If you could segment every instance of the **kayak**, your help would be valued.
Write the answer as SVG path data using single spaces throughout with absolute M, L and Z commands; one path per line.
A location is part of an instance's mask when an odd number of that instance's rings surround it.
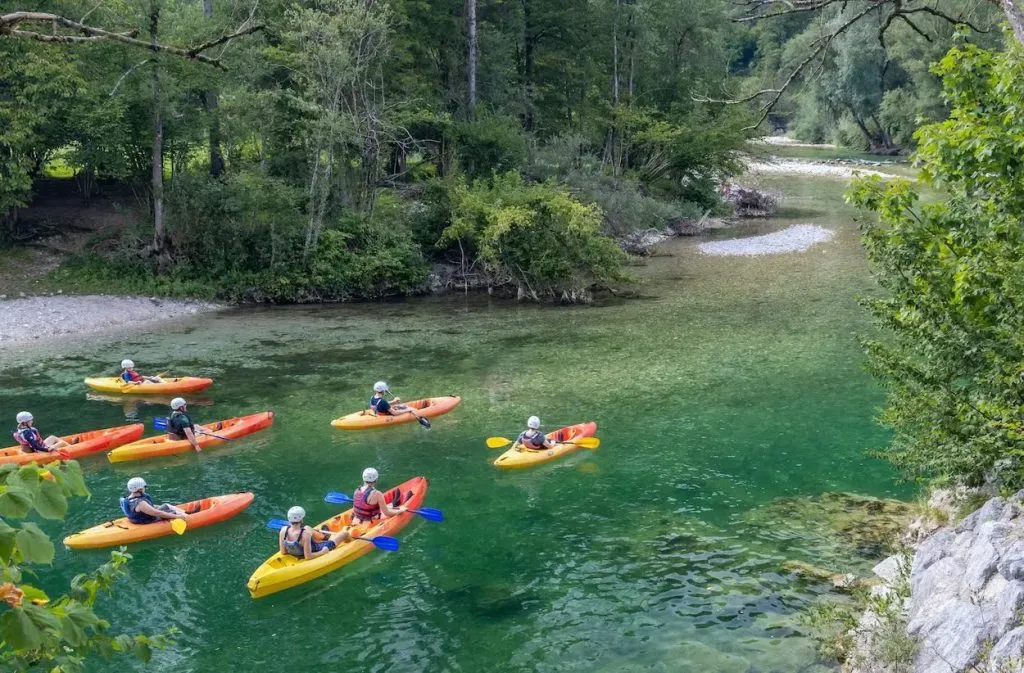
M 61 460 L 75 459 L 138 440 L 144 432 L 144 424 L 132 424 L 59 437 L 70 445 L 57 452 L 24 452 L 20 446 L 16 446 L 0 449 L 0 464 L 27 464 L 32 462 L 45 463 Z
M 343 566 L 366 554 L 376 547 L 370 542 L 359 539 L 340 543 L 336 549 L 309 560 L 301 559 L 278 552 L 266 560 L 249 578 L 247 588 L 254 599 L 264 597 L 296 586 L 322 576 Z M 409 512 L 394 517 L 383 519 L 373 524 L 360 524 L 349 531 L 357 536 L 374 537 L 380 535 L 392 535 L 405 527 L 415 515 Z M 397 486 L 404 495 L 402 504 L 414 509 L 421 506 L 429 484 L 425 477 L 415 477 Z M 337 515 L 318 525 L 318 529 L 326 526 L 333 532 L 339 532 L 350 524 L 352 513 L 351 509 Z M 393 488 L 385 492 L 386 500 L 391 503 Z
M 524 468 L 555 460 L 582 447 L 572 443 L 564 443 L 571 439 L 583 437 L 589 437 L 595 434 L 597 427 L 595 422 L 587 422 L 562 428 L 546 434 L 546 438 L 559 442 L 554 448 L 535 450 L 514 446 L 497 458 L 493 464 L 499 467 L 510 469 Z
M 167 456 L 192 451 L 192 445 L 186 440 L 175 440 L 166 435 L 142 439 L 113 450 L 107 455 L 111 463 Z M 200 424 L 212 432 L 227 439 L 235 439 L 264 429 L 272 425 L 275 412 L 267 411 L 246 416 L 227 419 L 214 423 Z M 224 439 L 198 433 L 197 442 L 201 448 L 222 444 Z
M 64 544 L 71 549 L 93 549 L 121 545 L 165 536 L 173 534 L 170 519 L 147 524 L 133 524 L 123 517 L 84 530 L 64 538 Z M 188 530 L 204 527 L 223 521 L 236 515 L 248 507 L 254 498 L 253 492 L 246 492 L 216 496 L 178 505 L 175 505 L 187 513 L 184 519 Z
M 370 409 L 365 409 L 336 419 L 331 422 L 332 426 L 339 429 L 352 430 L 367 429 L 411 422 L 415 422 L 416 418 L 412 414 L 392 415 L 378 415 Z M 399 403 L 416 410 L 417 414 L 423 417 L 432 418 L 449 412 L 461 403 L 461 396 L 443 396 Z
M 85 384 L 98 392 L 124 394 L 131 394 L 152 395 L 190 393 L 203 390 L 211 386 L 213 382 L 211 378 L 185 377 L 165 378 L 159 383 L 126 384 L 120 377 L 92 377 L 84 379 Z

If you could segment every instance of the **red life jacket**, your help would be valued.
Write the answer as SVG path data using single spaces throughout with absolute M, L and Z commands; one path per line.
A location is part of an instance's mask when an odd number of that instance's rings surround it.
M 355 491 L 353 499 L 353 512 L 355 517 L 365 521 L 369 521 L 381 517 L 382 513 L 379 505 L 376 504 L 372 505 L 367 504 L 367 498 L 374 490 L 371 486 L 364 489 L 360 488 Z

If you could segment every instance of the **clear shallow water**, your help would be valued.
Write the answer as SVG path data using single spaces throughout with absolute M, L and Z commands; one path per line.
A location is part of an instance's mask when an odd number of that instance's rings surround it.
M 168 369 L 216 378 L 193 415 L 202 422 L 270 408 L 279 414 L 273 429 L 203 454 L 112 466 L 101 457 L 83 460 L 93 499 L 74 502 L 68 521 L 43 525 L 55 538 L 117 515 L 116 501 L 127 478 L 140 473 L 160 500 L 178 501 L 246 489 L 258 494 L 250 509 L 225 524 L 135 546 L 129 576 L 100 608 L 120 630 L 180 628 L 179 642 L 145 670 L 168 672 L 277 669 L 289 666 L 376 671 L 703 671 L 714 673 L 826 670 L 792 616 L 824 588 L 789 578 L 778 566 L 788 558 L 844 569 L 870 564 L 819 536 L 793 535 L 786 521 L 754 522 L 749 513 L 777 498 L 848 489 L 880 496 L 906 495 L 887 466 L 862 452 L 887 440 L 870 418 L 883 398 L 863 369 L 856 334 L 869 326 L 853 295 L 872 291 L 850 212 L 839 202 L 842 182 L 774 179 L 765 183 L 787 191 L 785 217 L 717 235 L 763 234 L 791 223 L 814 223 L 836 229 L 837 237 L 802 254 L 762 258 L 703 258 L 689 240 L 674 241 L 635 273 L 645 280 L 639 299 L 584 309 L 519 306 L 475 296 L 374 305 L 243 310 L 194 319 L 156 333 L 76 343 L 34 357 L 0 352 L 0 418 L 30 407 L 45 432 L 105 427 L 139 416 L 147 423 L 165 407 L 87 399 L 81 380 L 130 356 L 148 371 Z M 386 484 L 421 473 L 432 481 L 426 504 L 445 510 L 446 523 L 415 522 L 402 532 L 400 553 L 378 552 L 313 583 L 258 601 L 250 600 L 244 586 L 249 575 L 275 548 L 264 522 L 301 503 L 316 522 L 338 510 L 321 501 L 326 490 L 351 490 L 367 465 L 378 467 Z M 512 436 L 531 413 L 539 414 L 547 427 L 595 419 L 602 448 L 526 472 L 500 473 L 482 439 L 492 434 Z M 346 434 L 329 427 L 330 419 L 363 406 L 372 382 L 383 377 L 406 399 L 455 392 L 464 403 L 427 432 L 413 426 Z M 61 552 L 41 583 L 54 592 L 105 558 L 105 552 Z M 96 662 L 91 671 L 130 670 L 135 664 Z

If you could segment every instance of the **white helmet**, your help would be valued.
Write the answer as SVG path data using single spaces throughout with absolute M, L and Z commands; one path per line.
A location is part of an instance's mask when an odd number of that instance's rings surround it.
M 184 398 L 177 397 L 171 400 L 170 407 L 174 410 L 178 410 L 186 406 L 186 402 Z
M 539 429 L 541 425 L 540 418 L 536 416 L 532 416 L 528 418 L 527 424 L 528 428 L 533 429 Z
M 305 509 L 300 506 L 292 506 L 287 513 L 287 518 L 290 523 L 299 523 L 303 521 L 306 515 Z
M 388 391 L 388 384 L 384 381 L 379 381 L 374 384 L 374 391 L 378 393 L 382 393 Z
M 147 485 L 144 479 L 140 477 L 132 477 L 127 483 L 126 487 L 129 493 L 132 493 L 144 489 Z
M 125 359 L 121 361 L 121 369 L 134 369 L 135 363 L 130 359 Z
M 21 411 L 16 416 L 17 423 L 23 423 L 28 422 L 33 420 L 33 416 L 30 412 L 26 411 Z
M 373 483 L 377 481 L 379 476 L 377 470 L 371 467 L 368 467 L 363 471 L 362 476 L 363 481 L 367 483 Z

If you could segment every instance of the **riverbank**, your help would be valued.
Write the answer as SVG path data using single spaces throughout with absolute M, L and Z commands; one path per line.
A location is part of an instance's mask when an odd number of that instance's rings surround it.
M 154 298 L 96 295 L 69 296 L 57 295 L 27 297 L 0 300 L 0 310 L 5 318 L 0 323 L 0 350 L 30 345 L 68 336 L 88 336 L 106 334 L 116 331 L 134 331 L 184 317 L 217 310 L 225 307 L 216 303 Z

